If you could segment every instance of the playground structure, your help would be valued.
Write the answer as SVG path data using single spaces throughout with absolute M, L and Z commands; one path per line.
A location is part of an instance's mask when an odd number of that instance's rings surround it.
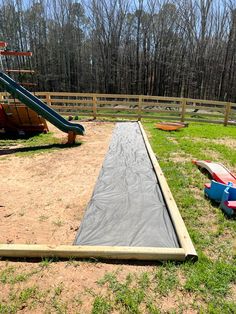
M 211 176 L 215 181 L 225 184 L 228 184 L 228 182 L 232 182 L 235 186 L 236 184 L 236 176 L 222 164 L 214 162 L 208 161 L 194 161 L 193 163 L 197 165 L 198 167 L 206 170 Z
M 194 161 L 193 163 L 197 165 L 200 168 L 205 170 L 209 173 L 212 178 L 211 183 L 205 184 L 204 193 L 206 197 L 220 204 L 220 208 L 230 217 L 236 215 L 236 179 L 235 175 L 222 164 L 209 161 Z
M 44 118 L 43 118 L 34 111 L 18 101 L 16 101 L 14 97 L 14 103 L 10 103 L 10 95 L 5 94 L 1 96 L 0 101 L 0 129 L 4 130 L 4 134 L 19 135 L 28 135 L 40 133 L 48 133 L 48 127 Z M 12 75 L 17 76 L 18 80 L 20 80 L 20 76 L 23 75 L 34 74 L 34 72 L 31 68 L 31 64 L 29 61 L 30 69 L 20 69 L 21 62 L 20 62 L 19 58 L 23 58 L 23 62 L 27 58 L 32 56 L 32 52 L 28 52 L 7 50 L 6 49 L 8 45 L 6 42 L 0 42 L 0 48 L 3 50 L 0 50 L 1 68 L 4 69 L 3 63 L 2 56 L 5 57 L 5 61 L 6 67 L 5 72 Z M 10 65 L 7 57 L 15 57 L 17 60 L 17 64 L 19 69 L 10 69 Z M 28 87 L 38 85 L 34 83 L 26 81 L 22 81 L 21 84 Z M 14 67 L 16 62 L 14 62 Z
M 62 131 L 68 134 L 68 143 L 72 144 L 75 140 L 76 135 L 83 135 L 85 130 L 84 130 L 83 126 L 79 124 L 75 124 L 71 123 L 65 119 L 59 114 L 51 108 L 49 107 L 39 99 L 23 87 L 18 84 L 12 79 L 4 73 L 0 72 L 0 83 L 7 92 L 12 95 L 28 107 L 34 111 L 39 115 L 50 122 Z
M 25 106 L 20 104 L 18 105 L 0 104 L 0 129 L 2 128 L 6 134 L 15 134 L 22 135 L 29 134 L 48 133 L 48 127 L 45 120 L 39 115 L 34 111 Z
M 22 82 L 21 85 L 2 72 L 0 72 L 0 84 L 9 94 L 1 96 L 0 115 L 0 129 L 3 129 L 5 133 L 22 135 L 27 134 L 44 133 L 48 132 L 48 128 L 45 119 L 49 121 L 64 132 L 68 133 L 68 144 L 73 144 L 77 134 L 82 135 L 84 134 L 84 130 L 83 126 L 78 124 L 76 125 L 68 122 L 56 112 L 50 108 L 22 86 L 34 86 L 35 84 L 31 82 Z M 19 52 L 7 50 L 0 50 L 1 67 L 3 68 L 2 56 L 31 57 L 33 53 L 29 52 Z M 27 73 L 32 74 L 35 72 L 31 69 L 6 69 L 6 72 L 12 74 L 18 74 Z M 7 47 L 7 43 L 0 42 L 0 47 L 5 48 Z M 10 103 L 10 94 L 14 99 L 14 103 Z

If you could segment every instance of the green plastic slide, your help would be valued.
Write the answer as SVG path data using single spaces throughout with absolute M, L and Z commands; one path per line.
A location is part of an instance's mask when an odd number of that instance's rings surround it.
M 27 90 L 17 83 L 12 79 L 8 76 L 2 72 L 0 72 L 0 85 L 2 85 L 4 89 L 27 106 L 36 112 L 63 132 L 67 133 L 71 131 L 79 135 L 83 135 L 85 131 L 84 127 L 79 124 L 75 124 L 70 122 L 65 119 L 59 114 Z

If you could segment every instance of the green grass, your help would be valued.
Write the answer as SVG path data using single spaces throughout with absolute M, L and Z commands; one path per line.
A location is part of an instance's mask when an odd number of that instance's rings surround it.
M 195 266 L 190 268 L 186 270 L 187 274 L 187 279 L 184 288 L 188 291 L 195 292 L 204 295 L 207 299 L 209 294 L 212 297 L 224 297 L 228 294 L 230 285 L 232 283 L 236 283 L 236 266 L 222 260 L 214 262 L 204 258 L 200 258 L 199 262 Z
M 9 300 L 7 304 L 2 303 L 0 299 L 0 314 L 7 314 L 11 313 L 12 314 L 17 313 L 26 307 L 33 312 L 33 310 L 38 303 L 45 297 L 45 294 L 40 291 L 38 287 L 36 285 L 29 287 L 23 289 L 18 292 L 18 291 L 11 292 L 9 296 Z
M 39 265 L 43 268 L 47 268 L 51 266 L 50 265 L 56 260 L 52 258 L 43 258 Z
M 67 148 L 81 145 L 81 142 L 77 141 L 74 145 L 67 144 L 63 144 L 60 139 L 56 138 L 52 132 L 48 132 L 50 133 L 37 135 L 27 138 L 12 138 L 0 137 L 0 151 L 2 151 L 2 155 L 6 155 L 13 154 L 20 157 L 31 156 L 36 154 L 55 151 L 55 150 Z
M 157 292 L 161 295 L 163 296 L 168 295 L 171 291 L 175 289 L 179 283 L 179 281 L 175 273 L 175 268 L 173 267 L 169 268 L 167 264 L 163 267 L 157 268 L 154 278 L 154 282 L 156 283 L 155 290 Z
M 114 301 L 116 305 L 124 311 L 127 311 L 127 313 L 139 313 L 139 306 L 144 299 L 145 295 L 144 288 L 143 290 L 140 286 L 138 287 L 131 287 L 132 280 L 131 276 L 127 276 L 125 282 L 119 282 L 115 274 L 107 274 L 100 282 L 101 285 L 108 284 L 108 287 L 114 295 Z
M 42 144 L 46 145 L 47 144 L 58 143 L 58 139 L 54 137 L 52 132 L 50 132 L 46 134 L 41 134 L 30 137 L 25 137 L 20 138 L 14 137 L 10 138 L 2 136 L 4 137 L 1 138 L 0 136 L 0 147 L 5 146 L 13 146 L 23 144 L 21 145 L 28 146 L 33 146 L 31 147 L 37 146 Z
M 25 272 L 18 273 L 16 268 L 11 266 L 10 266 L 8 267 L 7 267 L 3 270 L 0 273 L 0 283 L 5 284 L 13 284 L 26 281 L 32 276 L 38 272 L 39 271 Z
M 199 261 L 194 264 L 186 264 L 179 266 L 186 279 L 183 289 L 197 295 L 211 304 L 215 304 L 216 300 L 226 296 L 230 297 L 231 285 L 236 283 L 236 272 L 235 263 L 232 246 L 236 235 L 236 225 L 235 220 L 227 218 L 218 207 L 206 200 L 203 195 L 203 186 L 209 179 L 203 174 L 191 163 L 192 159 L 208 159 L 216 161 L 235 168 L 236 164 L 236 155 L 233 148 L 227 143 L 227 139 L 229 140 L 236 139 L 236 127 L 226 127 L 219 125 L 192 124 L 188 127 L 176 132 L 166 132 L 158 130 L 154 128 L 154 122 L 145 123 L 145 127 L 151 136 L 150 141 L 170 186 L 173 194 L 193 240 L 197 248 L 199 255 Z M 225 144 L 220 144 L 216 141 L 223 138 L 225 139 Z M 176 284 L 169 288 L 171 291 L 175 290 Z M 233 308 L 236 304 L 228 302 L 229 306 Z M 213 308 L 209 306 L 208 311 L 214 313 Z M 217 155 L 217 160 L 211 157 Z M 167 280 L 169 285 L 172 280 Z M 226 307 L 226 303 L 221 306 Z M 227 239 L 223 238 L 227 235 Z
M 104 297 L 100 296 L 96 296 L 93 303 L 92 314 L 106 314 L 110 313 L 112 308 L 110 304 Z

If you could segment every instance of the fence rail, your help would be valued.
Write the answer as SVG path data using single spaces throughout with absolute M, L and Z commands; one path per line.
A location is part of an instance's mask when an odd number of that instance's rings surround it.
M 216 123 L 220 123 L 225 125 L 232 124 L 236 124 L 236 103 L 207 100 L 171 97 L 156 96 L 134 95 L 109 94 L 75 93 L 51 92 L 37 92 L 34 94 L 51 107 L 61 114 L 66 115 L 92 116 L 95 120 L 98 117 L 106 117 L 138 119 L 146 118 L 162 120 L 189 121 Z M 21 106 L 20 102 L 12 98 L 6 93 L 0 93 L 0 101 Z

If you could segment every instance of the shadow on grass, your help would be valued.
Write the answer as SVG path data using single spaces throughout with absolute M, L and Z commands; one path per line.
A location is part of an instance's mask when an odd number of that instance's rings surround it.
M 220 210 L 226 219 L 227 218 L 229 220 L 236 220 L 236 214 L 231 216 L 227 215 L 228 214 L 224 212 L 223 209 L 220 208 L 220 203 L 213 200 L 214 199 L 209 199 L 209 198 L 205 196 L 205 199 L 209 201 L 212 207 L 216 208 Z
M 18 153 L 27 153 L 40 151 L 44 150 L 57 149 L 62 149 L 74 147 L 77 147 L 81 145 L 81 143 L 69 144 L 63 144 L 55 143 L 53 144 L 45 145 L 41 145 L 28 147 L 8 148 L 0 149 L 0 156 Z
M 22 135 L 14 133 L 0 133 L 0 140 L 26 140 L 36 137 L 34 136 L 39 136 L 41 133 L 41 135 L 50 134 L 50 132 L 48 133 L 43 133 L 33 132 L 29 134 L 29 133 L 22 134 Z

